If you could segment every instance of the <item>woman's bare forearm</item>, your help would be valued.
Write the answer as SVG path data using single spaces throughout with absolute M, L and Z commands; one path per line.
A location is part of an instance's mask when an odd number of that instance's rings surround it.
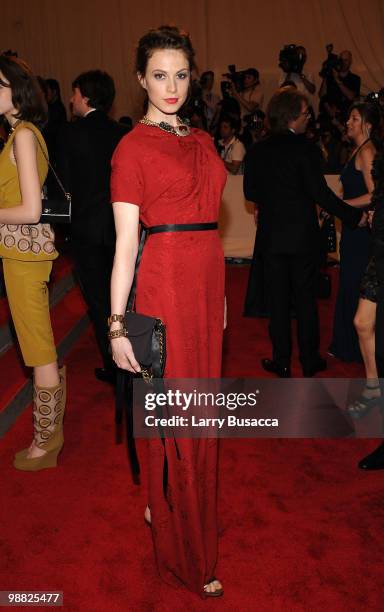
M 371 201 L 371 194 L 365 194 L 363 195 L 355 198 L 343 200 L 351 206 L 359 208 L 362 207 L 369 205 Z
M 116 252 L 111 279 L 111 314 L 125 314 L 127 303 L 133 280 L 136 257 L 137 257 L 137 248 L 134 247 L 121 253 Z
M 32 206 L 27 206 L 20 202 L 15 206 L 8 208 L 0 208 L 0 223 L 7 224 L 33 224 L 38 223 L 41 216 L 42 207 L 41 206 L 41 200 L 40 203 L 40 207 L 37 202 Z

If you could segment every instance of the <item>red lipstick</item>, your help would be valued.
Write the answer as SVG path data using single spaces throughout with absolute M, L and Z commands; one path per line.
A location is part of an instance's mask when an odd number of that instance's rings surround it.
M 178 98 L 169 98 L 164 100 L 169 104 L 176 104 L 178 102 Z

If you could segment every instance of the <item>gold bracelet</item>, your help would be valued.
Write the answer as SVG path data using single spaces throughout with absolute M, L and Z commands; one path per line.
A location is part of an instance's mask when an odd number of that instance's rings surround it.
M 109 339 L 113 339 L 121 337 L 127 337 L 128 335 L 127 329 L 123 327 L 121 328 L 116 330 L 110 331 L 108 331 L 107 335 Z
M 113 314 L 107 319 L 109 328 L 113 322 L 119 322 L 124 323 L 124 315 L 118 314 Z

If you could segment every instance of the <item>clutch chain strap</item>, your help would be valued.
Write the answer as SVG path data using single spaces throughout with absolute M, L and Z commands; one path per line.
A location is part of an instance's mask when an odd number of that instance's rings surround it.
M 159 346 L 160 360 L 161 367 L 163 370 L 164 362 L 164 350 L 163 335 L 162 331 L 164 326 L 161 324 L 160 329 L 156 330 L 156 334 L 159 342 Z M 147 384 L 151 383 L 154 377 L 151 368 L 141 368 L 141 372 L 143 379 Z

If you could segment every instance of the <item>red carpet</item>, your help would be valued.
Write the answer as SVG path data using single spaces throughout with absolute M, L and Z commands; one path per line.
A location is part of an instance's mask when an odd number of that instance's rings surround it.
M 80 340 L 68 358 L 69 396 L 66 424 L 66 443 L 58 468 L 33 474 L 18 472 L 11 465 L 13 452 L 30 442 L 30 411 L 26 411 L 1 443 L 0 590 L 64 590 L 64 610 L 158 612 L 217 609 L 229 611 L 299 612 L 383 610 L 383 473 L 360 473 L 355 462 L 376 444 L 370 441 L 250 440 L 224 440 L 221 444 L 220 475 L 220 557 L 217 572 L 225 587 L 224 599 L 203 601 L 182 589 L 175 590 L 161 583 L 155 570 L 150 531 L 143 523 L 143 512 L 146 501 L 145 470 L 145 443 L 139 445 L 144 475 L 142 487 L 131 484 L 124 445 L 116 445 L 112 394 L 109 387 L 93 379 L 95 344 L 90 329 Z M 225 376 L 260 376 L 259 358 L 269 354 L 265 320 L 242 319 L 240 315 L 247 269 L 228 268 L 229 325 L 226 343 Z M 346 368 L 332 360 L 327 376 L 361 375 L 361 367 Z M 322 304 L 323 336 L 329 332 L 329 304 Z

